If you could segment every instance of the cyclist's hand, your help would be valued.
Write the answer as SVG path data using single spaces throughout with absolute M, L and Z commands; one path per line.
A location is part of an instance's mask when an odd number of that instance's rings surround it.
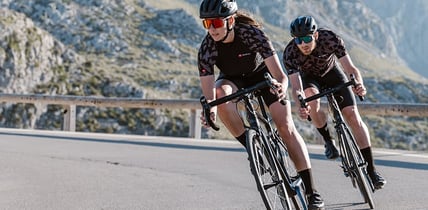
M 207 120 L 205 118 L 203 111 L 202 111 L 200 116 L 201 124 L 202 126 L 206 128 L 210 128 L 210 125 L 209 125 Z M 215 124 L 216 120 L 216 116 L 215 112 L 212 111 L 210 114 L 211 119 Z
M 284 87 L 281 82 L 280 84 L 277 80 L 273 79 L 273 84 L 274 88 L 271 89 L 271 93 L 276 95 L 278 98 L 278 100 L 284 99 L 286 96 L 286 90 L 284 90 Z
M 360 83 L 357 83 L 354 88 L 353 86 L 352 88 L 355 94 L 357 94 L 359 96 L 365 96 L 367 92 L 367 91 L 364 85 Z
M 308 104 L 306 108 L 300 107 L 299 108 L 299 116 L 303 119 L 305 120 L 308 119 L 310 111 L 310 107 Z

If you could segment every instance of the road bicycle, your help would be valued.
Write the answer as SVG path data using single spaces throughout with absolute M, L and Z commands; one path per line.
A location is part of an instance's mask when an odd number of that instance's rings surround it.
M 241 89 L 230 95 L 208 102 L 203 95 L 200 100 L 203 108 L 203 114 L 209 126 L 218 131 L 219 127 L 210 119 L 210 111 L 212 107 L 228 102 L 236 104 L 246 129 L 246 141 L 248 157 L 251 171 L 255 179 L 258 190 L 267 209 L 271 210 L 282 209 L 307 209 L 307 202 L 304 191 L 305 191 L 303 183 L 296 170 L 289 156 L 287 148 L 279 135 L 261 95 L 260 96 L 259 91 L 264 88 L 270 88 L 275 89 L 272 78 L 269 73 L 265 73 L 265 81 L 250 87 Z M 284 106 L 286 101 L 282 100 L 281 102 Z
M 338 105 L 335 93 L 343 88 L 347 88 L 351 85 L 355 87 L 357 84 L 352 74 L 351 79 L 347 82 L 332 88 L 321 88 L 320 93 L 316 94 L 305 99 L 300 94 L 298 97 L 301 107 L 306 108 L 307 106 L 307 102 L 326 96 L 330 114 L 334 124 L 334 126 L 338 139 L 340 151 L 341 167 L 343 170 L 345 176 L 350 178 L 354 188 L 358 188 L 366 203 L 368 203 L 371 209 L 374 209 L 374 202 L 372 196 L 372 194 L 375 190 L 374 186 L 367 172 L 367 163 L 364 159 L 356 143 L 356 141 L 353 135 L 345 121 Z M 360 96 L 360 100 L 365 99 Z M 311 120 L 309 116 L 308 120 Z

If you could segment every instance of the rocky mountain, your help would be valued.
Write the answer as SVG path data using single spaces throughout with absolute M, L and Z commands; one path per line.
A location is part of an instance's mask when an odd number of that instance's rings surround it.
M 0 0 L 0 85 L 2 93 L 33 93 L 71 95 L 97 95 L 109 97 L 176 98 L 198 98 L 201 94 L 196 67 L 196 52 L 205 33 L 197 16 L 200 0 L 179 0 L 175 1 L 159 0 Z M 279 53 L 290 39 L 288 28 L 289 22 L 298 15 L 309 14 L 316 17 L 321 27 L 328 27 L 338 31 L 346 41 L 354 61 L 364 73 L 366 85 L 370 90 L 367 100 L 373 102 L 428 103 L 428 83 L 421 65 L 427 60 L 422 58 L 426 49 L 423 44 L 421 29 L 413 24 L 405 24 L 409 17 L 420 17 L 417 21 L 426 25 L 428 18 L 423 16 L 427 2 L 417 0 L 410 2 L 388 1 L 388 10 L 383 10 L 380 3 L 370 1 L 336 0 L 275 0 L 271 1 L 247 0 L 238 2 L 241 8 L 254 13 L 263 24 Z M 163 135 L 186 136 L 188 126 L 186 111 L 134 109 L 78 107 L 78 131 L 129 133 L 149 135 Z M 423 150 L 427 148 L 427 137 L 428 120 L 424 118 L 408 118 L 367 116 L 374 142 L 378 146 Z M 0 126 L 45 129 L 61 129 L 61 107 L 55 106 L 41 107 L 19 104 L 4 104 L 0 109 Z M 311 127 L 306 122 L 298 122 L 298 127 L 308 139 L 313 139 Z M 226 134 L 204 132 L 205 136 L 211 138 L 231 138 Z M 409 41 L 408 34 L 414 34 Z
M 416 0 L 408 3 L 398 0 L 378 0 L 374 1 L 364 0 L 365 4 L 380 17 L 382 22 L 388 30 L 388 36 L 392 37 L 393 42 L 396 46 L 397 52 L 400 56 L 408 65 L 413 70 L 426 78 L 428 77 L 428 71 L 426 68 L 428 62 L 425 58 L 427 51 L 428 44 L 425 44 L 424 34 L 428 32 L 428 18 L 426 14 L 428 13 L 428 2 L 423 0 Z

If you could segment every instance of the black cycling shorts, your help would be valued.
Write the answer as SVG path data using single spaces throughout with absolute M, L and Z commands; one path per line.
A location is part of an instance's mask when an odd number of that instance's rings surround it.
M 224 79 L 228 80 L 234 83 L 238 88 L 238 89 L 250 87 L 256 84 L 265 80 L 264 76 L 265 72 L 268 72 L 266 65 L 265 67 L 259 70 L 248 75 L 236 76 L 229 76 L 222 73 L 218 76 L 217 80 Z M 270 91 L 270 87 L 266 87 L 268 88 L 261 89 L 260 92 L 265 103 L 268 107 L 275 102 L 279 100 L 278 99 L 275 94 L 271 93 Z
M 348 80 L 344 72 L 336 67 L 333 67 L 327 74 L 322 77 L 305 74 L 302 74 L 302 78 L 303 88 L 306 89 L 310 87 L 314 87 L 321 91 L 325 88 L 332 88 L 340 84 L 346 83 Z M 341 109 L 348 106 L 356 105 L 355 97 L 352 90 L 350 86 L 346 87 L 348 88 L 343 88 L 334 95 L 337 101 L 340 108 Z

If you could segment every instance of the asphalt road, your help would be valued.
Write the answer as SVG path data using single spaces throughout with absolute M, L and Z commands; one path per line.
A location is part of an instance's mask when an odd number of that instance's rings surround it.
M 154 137 L 42 131 L 9 129 L 0 129 L 0 209 L 34 209 L 39 210 L 94 209 L 122 209 L 126 210 L 141 209 L 153 210 L 176 209 L 207 209 L 211 210 L 226 209 L 246 210 L 251 209 L 264 209 L 261 199 L 256 189 L 254 180 L 250 173 L 246 154 L 239 144 L 229 141 L 195 140 L 183 138 Z M 409 209 L 428 209 L 428 155 L 402 151 L 376 149 L 374 153 L 378 169 L 388 182 L 385 188 L 374 193 L 376 209 L 398 210 Z M 326 160 L 322 154 L 323 148 L 318 145 L 308 145 L 317 186 L 325 200 L 327 209 L 368 209 L 357 189 L 353 189 L 348 178 L 344 177 L 339 168 L 339 162 Z

